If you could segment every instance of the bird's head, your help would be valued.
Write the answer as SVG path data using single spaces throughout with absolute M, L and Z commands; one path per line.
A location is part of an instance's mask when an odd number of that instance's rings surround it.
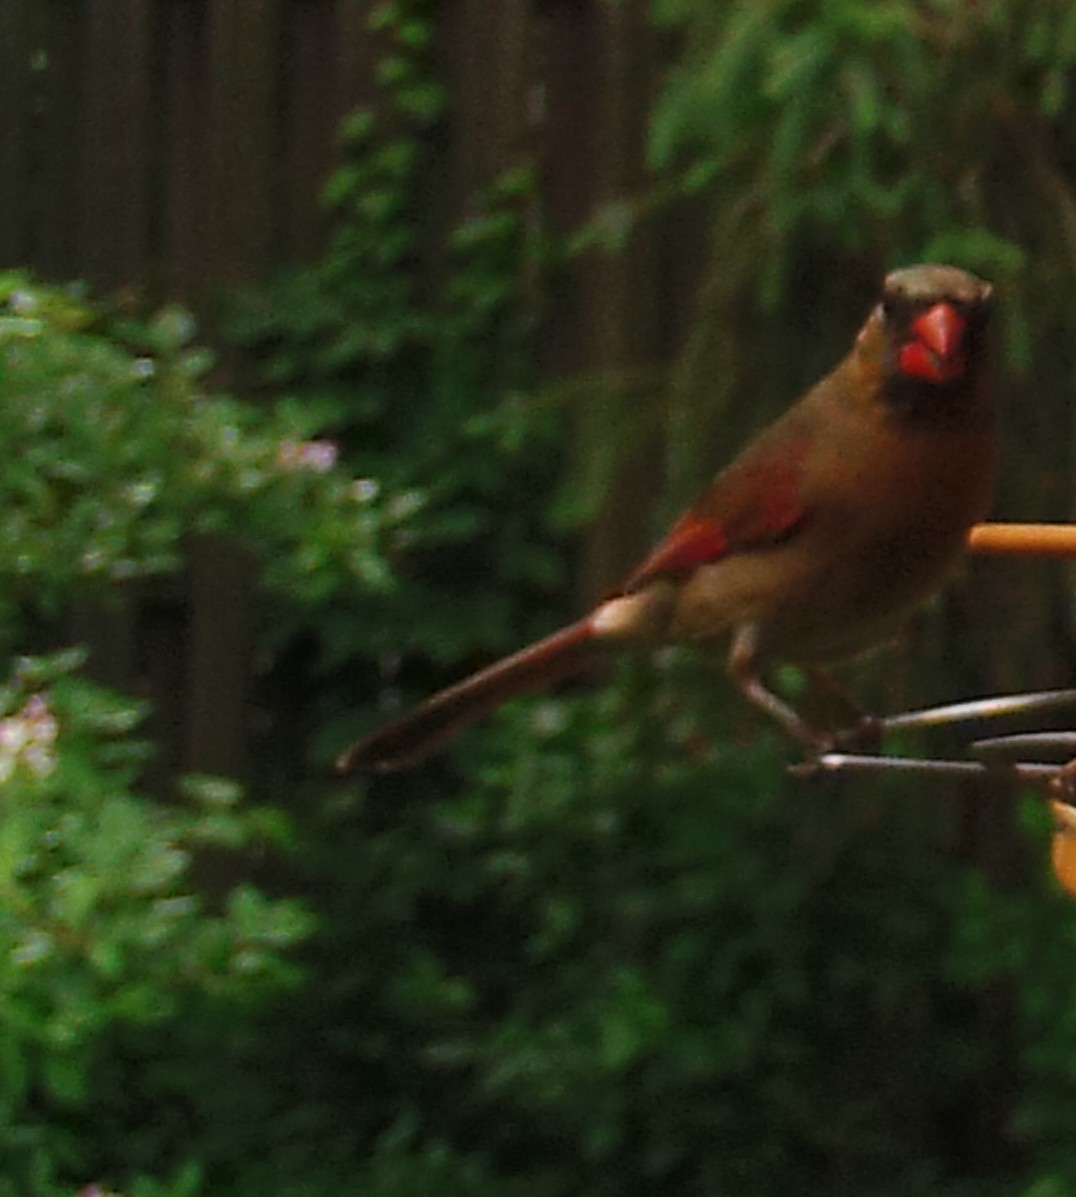
M 889 396 L 901 406 L 916 405 L 917 397 L 927 401 L 940 390 L 964 391 L 976 381 L 984 356 L 983 341 L 991 307 L 992 285 L 953 266 L 924 264 L 893 271 L 886 277 L 881 301 L 867 323 L 879 333 L 883 351 L 883 374 Z

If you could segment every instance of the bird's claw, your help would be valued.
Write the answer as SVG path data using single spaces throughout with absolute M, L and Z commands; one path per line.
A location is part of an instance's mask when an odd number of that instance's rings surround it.
M 875 752 L 881 749 L 884 739 L 886 729 L 884 720 L 872 715 L 861 715 L 853 726 L 840 730 L 830 737 L 827 752 Z
M 812 731 L 801 739 L 806 751 L 804 758 L 789 767 L 789 774 L 801 779 L 815 777 L 832 770 L 829 762 L 835 758 L 843 758 L 851 754 L 872 753 L 880 751 L 884 737 L 885 727 L 884 721 L 872 715 L 859 715 L 854 724 L 833 732 Z
M 787 766 L 787 773 L 798 780 L 808 780 L 819 776 L 825 771 L 823 765 L 824 753 L 817 752 L 808 754 L 801 760 Z

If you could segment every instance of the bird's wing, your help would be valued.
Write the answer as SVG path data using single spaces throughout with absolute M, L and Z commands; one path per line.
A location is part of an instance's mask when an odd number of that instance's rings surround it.
M 802 492 L 803 469 L 811 442 L 806 436 L 792 440 L 763 437 L 719 475 L 712 485 L 674 525 L 666 537 L 631 575 L 623 592 L 634 592 L 660 577 L 684 578 L 701 565 L 713 563 L 728 555 L 785 540 L 802 526 L 805 514 Z

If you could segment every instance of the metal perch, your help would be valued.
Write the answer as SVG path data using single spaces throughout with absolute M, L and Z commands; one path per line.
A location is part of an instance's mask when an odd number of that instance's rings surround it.
M 1015 783 L 1037 789 L 1052 799 L 1076 808 L 1076 732 L 1070 730 L 1054 732 L 1024 731 L 985 737 L 977 734 L 965 745 L 971 758 L 961 759 L 891 756 L 830 750 L 792 768 L 796 775 L 884 773 L 919 777 L 956 778 L 1006 778 Z M 903 731 L 953 726 L 977 730 L 985 723 L 1076 709 L 1076 689 L 998 696 L 943 705 L 894 715 L 880 721 L 884 731 Z
M 1061 885 L 1076 898 L 1076 731 L 1022 731 L 990 736 L 976 735 L 985 723 L 1033 717 L 1076 709 L 1076 690 L 1070 689 L 991 697 L 942 705 L 893 715 L 881 721 L 883 731 L 906 731 L 945 727 L 964 727 L 972 736 L 966 744 L 967 758 L 958 759 L 888 756 L 837 751 L 824 752 L 792 769 L 797 775 L 882 773 L 921 778 L 1000 778 L 1036 791 L 1049 800 L 1055 823 L 1052 851 L 1053 868 Z M 973 554 L 1051 557 L 1076 557 L 1076 525 L 985 523 L 971 528 L 966 547 Z
M 913 758 L 830 751 L 793 768 L 796 773 L 883 773 L 944 777 L 1008 777 L 1015 782 L 1038 789 L 1057 801 L 1076 809 L 1076 732 L 1024 732 L 971 739 L 967 747 L 973 759 Z M 984 723 L 1042 715 L 1076 709 L 1076 690 L 1066 689 L 986 698 L 947 704 L 893 715 L 880 721 L 884 732 L 899 732 L 960 725 L 971 730 Z M 969 530 L 967 551 L 982 555 L 1076 557 L 1076 524 L 981 523 Z

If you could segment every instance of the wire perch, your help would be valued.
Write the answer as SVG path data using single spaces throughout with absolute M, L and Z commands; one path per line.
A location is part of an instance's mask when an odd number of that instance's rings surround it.
M 804 765 L 794 767 L 797 772 L 850 773 L 888 772 L 925 777 L 966 777 L 1007 776 L 1015 782 L 1038 790 L 1072 811 L 1072 834 L 1076 838 L 1076 732 L 1027 732 L 973 739 L 968 746 L 973 759 L 909 758 L 835 751 L 823 753 Z M 1076 690 L 1055 690 L 958 702 L 890 716 L 882 721 L 883 731 L 903 731 L 962 725 L 969 727 L 998 720 L 1042 715 L 1076 708 Z M 1076 525 L 1057 523 L 1006 523 L 990 522 L 977 524 L 968 532 L 967 547 L 972 554 L 1050 557 L 1076 557 Z M 1040 757 L 1053 755 L 1061 761 L 1043 761 Z M 1022 753 L 1041 759 L 1020 760 Z
M 976 759 L 949 760 L 835 752 L 824 753 L 796 770 L 805 772 L 844 773 L 885 772 L 919 776 L 966 777 L 1007 775 L 1015 782 L 1041 791 L 1073 810 L 1073 833 L 1076 837 L 1076 732 L 1044 733 L 1026 732 L 973 740 L 968 746 Z M 1076 690 L 1056 690 L 959 702 L 895 715 L 881 721 L 884 731 L 903 731 L 983 722 L 1076 709 Z M 972 554 L 1047 557 L 1076 557 L 1076 525 L 1056 523 L 987 523 L 976 524 L 968 534 L 967 549 Z M 1052 753 L 1065 755 L 1062 763 L 1012 759 L 1024 751 L 1039 755 Z
M 1076 898 L 1076 731 L 1026 731 L 986 736 L 973 734 L 965 746 L 969 756 L 959 759 L 890 756 L 836 751 L 825 752 L 792 770 L 799 774 L 893 774 L 919 778 L 1003 778 L 1048 798 L 1055 823 L 1052 847 L 1052 865 L 1060 884 Z M 894 715 L 882 721 L 883 731 L 903 731 L 952 726 L 982 730 L 984 724 L 1076 709 L 1076 690 L 1054 690 L 958 702 Z M 1076 558 L 1076 524 L 982 523 L 970 529 L 966 548 L 973 554 L 1031 557 Z
M 1054 732 L 1020 732 L 969 739 L 966 746 L 969 757 L 958 759 L 888 756 L 830 751 L 791 769 L 799 775 L 886 774 L 917 778 L 995 778 L 1036 792 L 1048 800 L 1054 823 L 1050 858 L 1056 878 L 1069 895 L 1076 898 L 1076 731 L 1066 730 Z M 984 722 L 1076 708 L 1076 689 L 997 697 L 902 713 L 882 722 L 885 729 L 930 728 L 956 723 L 981 729 Z
M 1076 688 L 1001 696 L 942 705 L 893 715 L 880 721 L 883 732 L 920 730 L 947 727 L 963 728 L 972 732 L 966 746 L 969 757 L 957 759 L 894 756 L 836 751 L 825 752 L 792 769 L 799 774 L 883 773 L 922 777 L 953 778 L 1004 778 L 1039 791 L 1053 799 L 1076 808 L 1076 732 L 1023 732 L 985 736 L 981 734 L 989 724 L 1076 709 Z

